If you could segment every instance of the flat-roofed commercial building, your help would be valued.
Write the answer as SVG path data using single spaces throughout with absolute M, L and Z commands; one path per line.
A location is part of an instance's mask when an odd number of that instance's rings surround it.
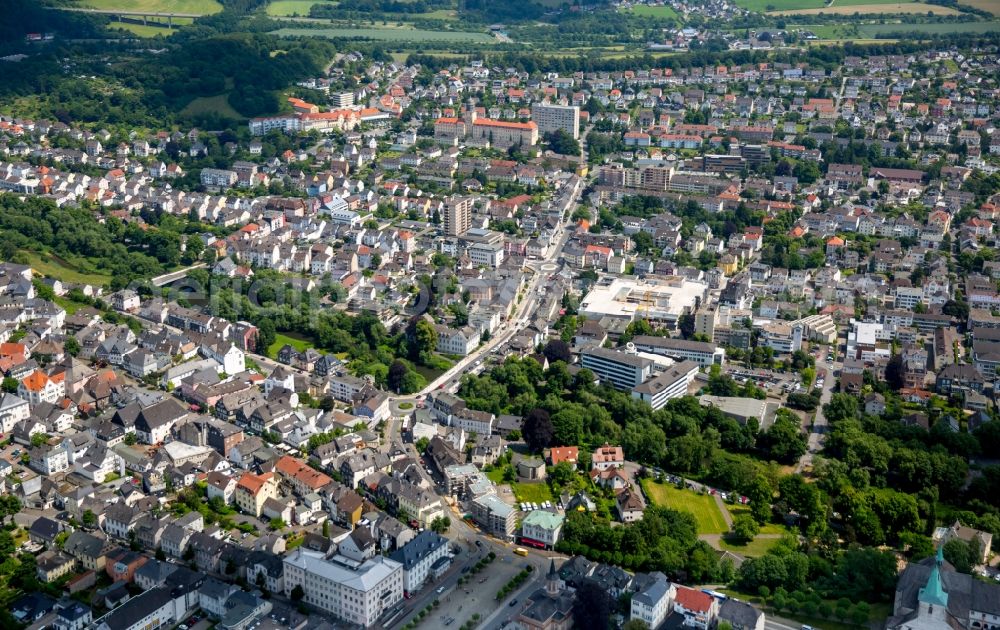
M 686 395 L 689 386 L 699 371 L 699 365 L 692 361 L 686 360 L 670 367 L 666 370 L 632 389 L 632 397 L 649 403 L 654 410 L 662 408 L 668 400 Z
M 650 377 L 654 363 L 650 360 L 632 353 L 613 350 L 600 347 L 590 347 L 581 352 L 581 366 L 591 370 L 602 381 L 608 382 L 618 389 L 629 390 L 643 383 Z
M 725 350 L 712 343 L 673 338 L 644 335 L 638 335 L 632 341 L 638 351 L 667 356 L 679 360 L 689 360 L 703 366 L 709 366 L 714 364 L 723 365 L 725 358 Z

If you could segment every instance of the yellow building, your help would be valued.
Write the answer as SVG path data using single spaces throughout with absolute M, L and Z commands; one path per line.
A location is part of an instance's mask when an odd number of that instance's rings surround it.
M 247 472 L 241 476 L 233 496 L 238 507 L 245 512 L 260 517 L 264 502 L 269 498 L 277 498 L 278 483 L 272 472 L 261 475 L 257 475 Z
M 719 266 L 725 275 L 730 276 L 735 274 L 739 269 L 738 261 L 732 254 L 726 254 L 719 260 Z

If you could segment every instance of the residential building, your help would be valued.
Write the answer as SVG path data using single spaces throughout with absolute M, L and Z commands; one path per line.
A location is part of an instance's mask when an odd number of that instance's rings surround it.
M 471 512 L 474 519 L 484 530 L 496 536 L 502 540 L 510 540 L 513 536 L 516 526 L 516 510 L 511 506 L 505 503 L 494 494 L 489 494 L 474 499 L 471 504 Z
M 400 548 L 390 554 L 389 558 L 399 563 L 402 567 L 404 579 L 404 591 L 411 595 L 420 590 L 428 579 L 437 579 L 450 566 L 449 545 L 448 540 L 436 533 L 426 529 Z
M 544 103 L 535 103 L 531 107 L 532 120 L 536 123 L 539 133 L 544 135 L 559 130 L 563 130 L 575 139 L 579 139 L 580 110 L 579 106 L 567 106 Z
M 638 619 L 644 621 L 649 628 L 659 628 L 671 611 L 673 602 L 676 592 L 674 585 L 661 574 L 653 574 L 651 582 L 644 588 L 633 595 L 630 604 L 630 619 Z

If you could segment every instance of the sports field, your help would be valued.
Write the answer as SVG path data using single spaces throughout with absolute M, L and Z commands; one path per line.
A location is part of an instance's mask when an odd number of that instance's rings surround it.
M 912 13 L 924 15 L 928 13 L 936 15 L 957 15 L 961 13 L 953 8 L 930 4 L 909 2 L 904 3 L 858 4 L 842 4 L 838 2 L 831 6 L 820 8 L 789 10 L 771 12 L 777 15 L 814 15 L 818 14 L 837 15 L 872 14 L 893 14 Z
M 216 13 L 222 10 L 221 4 L 215 0 L 79 0 L 74 6 L 82 8 L 91 8 L 105 10 L 145 11 L 167 13 L 186 13 L 202 15 Z
M 681 490 L 670 484 L 662 484 L 646 479 L 641 482 L 646 495 L 652 503 L 680 511 L 686 511 L 693 514 L 697 522 L 698 534 L 722 534 L 728 531 L 728 527 L 713 496 L 700 494 L 690 490 Z
M 450 31 L 436 31 L 408 28 L 339 28 L 317 29 L 283 28 L 273 33 L 279 36 L 296 36 L 319 37 L 334 39 L 341 38 L 364 38 L 378 41 L 397 42 L 445 42 L 452 43 L 457 42 L 490 43 L 497 41 L 488 34 L 480 32 Z

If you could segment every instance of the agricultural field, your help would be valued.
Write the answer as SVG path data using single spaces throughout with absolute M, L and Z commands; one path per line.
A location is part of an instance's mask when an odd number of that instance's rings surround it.
M 227 118 L 239 120 L 245 118 L 229 104 L 227 94 L 220 94 L 215 96 L 195 98 L 181 111 L 181 115 L 186 116 L 191 116 L 209 113 L 215 113 Z
M 448 31 L 436 31 L 408 28 L 356 28 L 343 27 L 319 29 L 283 28 L 273 32 L 279 36 L 295 36 L 320 37 L 332 39 L 343 38 L 361 38 L 398 43 L 419 42 L 466 43 L 492 43 L 496 41 L 491 35 L 480 32 Z
M 74 6 L 81 8 L 88 8 L 104 10 L 146 11 L 168 13 L 186 13 L 202 15 L 216 13 L 222 10 L 221 4 L 215 0 L 79 0 Z
M 782 11 L 817 8 L 821 8 L 826 6 L 825 0 L 736 0 L 735 4 L 743 8 L 757 12 Z
M 930 4 L 910 2 L 903 3 L 861 4 L 842 4 L 838 2 L 831 6 L 820 8 L 777 11 L 769 13 L 776 15 L 809 15 L 824 14 L 828 15 L 881 14 L 893 14 L 912 13 L 924 15 L 930 13 L 936 15 L 958 15 L 962 13 L 952 8 Z
M 645 17 L 660 18 L 668 18 L 677 19 L 678 15 L 672 7 L 668 6 L 656 6 L 640 5 L 632 8 L 631 11 L 634 15 Z
M 284 17 L 296 15 L 303 16 L 308 16 L 312 6 L 316 4 L 337 4 L 329 0 L 274 0 L 267 5 L 266 10 L 267 15 L 277 17 Z
M 992 13 L 995 16 L 1000 16 L 1000 0 L 963 0 L 961 4 Z
M 690 490 L 681 490 L 672 485 L 657 483 L 647 479 L 642 482 L 643 489 L 646 495 L 652 503 L 680 511 L 686 511 L 693 514 L 697 522 L 699 534 L 722 534 L 728 532 L 728 526 L 721 513 L 714 497 L 697 493 Z
M 916 32 L 930 35 L 948 33 L 971 33 L 978 34 L 992 32 L 1000 32 L 1000 21 L 984 22 L 933 23 L 911 24 L 865 24 L 858 27 L 861 37 L 877 38 L 881 35 L 893 33 L 907 33 Z

